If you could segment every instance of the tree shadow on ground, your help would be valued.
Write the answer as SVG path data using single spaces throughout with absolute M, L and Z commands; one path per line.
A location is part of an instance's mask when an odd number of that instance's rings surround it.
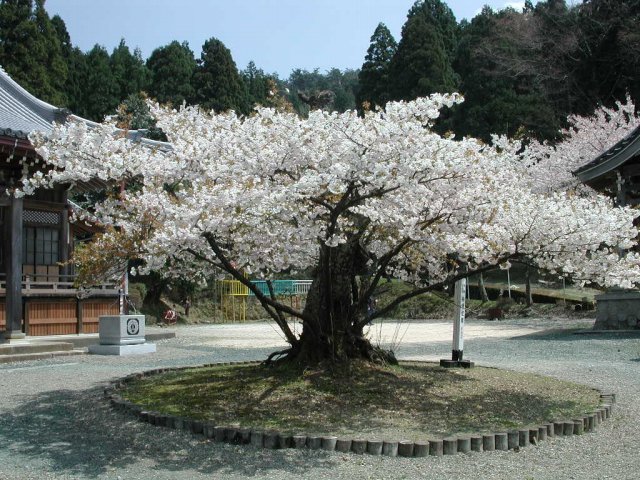
M 193 471 L 205 474 L 234 474 L 240 477 L 254 477 L 258 471 L 277 470 L 300 475 L 303 479 L 308 468 L 332 468 L 337 458 L 322 452 L 313 452 L 312 458 L 301 461 L 300 455 L 287 455 L 286 451 L 262 451 L 247 447 L 217 444 L 190 434 L 142 423 L 129 414 L 114 411 L 102 397 L 102 389 L 95 388 L 87 391 L 58 390 L 32 396 L 15 408 L 0 415 L 0 441 L 3 447 L 45 463 L 56 472 L 93 478 L 114 470 L 124 469 L 142 460 L 148 468 L 159 471 Z

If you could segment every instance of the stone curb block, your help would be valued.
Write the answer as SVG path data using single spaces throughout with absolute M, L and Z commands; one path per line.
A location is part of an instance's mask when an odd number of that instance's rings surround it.
M 413 457 L 414 455 L 414 450 L 415 446 L 413 442 L 404 440 L 398 442 L 398 455 L 404 457 Z
M 322 445 L 322 437 L 318 436 L 308 436 L 307 439 L 307 446 L 309 449 L 316 450 L 320 449 Z
M 336 442 L 336 448 L 335 446 L 336 451 L 344 453 L 350 452 L 352 443 L 351 439 L 339 438 Z
M 469 437 L 462 437 L 457 439 L 457 449 L 458 453 L 469 453 L 471 450 L 471 438 Z
M 367 449 L 367 440 L 363 439 L 354 439 L 351 443 L 351 449 L 354 453 L 359 454 L 364 454 Z
M 499 432 L 495 434 L 495 449 L 501 451 L 507 451 L 508 449 L 508 433 L 504 432 Z
M 429 455 L 432 456 L 442 456 L 443 454 L 443 440 L 433 439 L 429 441 Z
M 470 437 L 471 447 L 472 451 L 481 452 L 483 451 L 483 437 L 478 435 L 475 435 Z
M 443 454 L 446 455 L 453 455 L 457 453 L 457 438 L 452 437 L 448 437 L 443 439 Z
M 423 442 L 425 441 L 421 442 L 415 442 L 414 447 L 413 453 L 415 457 L 425 457 L 429 455 L 429 442 Z
M 493 434 L 485 434 L 482 436 L 483 440 L 483 451 L 494 451 L 495 449 L 495 435 Z
M 337 437 L 335 436 L 323 436 L 321 442 L 321 446 L 322 450 L 331 451 L 335 451 L 337 442 Z
M 396 441 L 384 441 L 383 444 L 382 450 L 382 454 L 386 456 L 394 457 L 398 456 L 398 449 L 399 443 Z
M 371 455 L 380 455 L 382 454 L 383 446 L 383 442 L 384 441 L 375 439 L 373 440 L 369 440 L 367 441 L 367 445 L 366 452 Z
M 529 429 L 520 429 L 518 430 L 519 436 L 519 447 L 526 447 L 530 445 Z
M 305 435 L 294 435 L 293 438 L 293 448 L 297 448 L 298 449 L 303 448 L 306 446 L 307 440 L 307 436 Z
M 263 442 L 264 448 L 269 449 L 275 449 L 279 448 L 279 436 L 278 432 L 266 432 L 263 437 Z
M 271 449 L 286 448 L 304 448 L 360 454 L 367 453 L 374 455 L 413 457 L 452 455 L 456 453 L 515 450 L 532 444 L 536 445 L 550 437 L 582 434 L 595 431 L 598 425 L 612 416 L 616 398 L 615 394 L 600 393 L 600 406 L 594 411 L 572 420 L 551 421 L 540 426 L 460 438 L 454 437 L 413 442 L 409 441 L 350 439 L 327 436 L 290 435 L 275 431 L 263 432 L 238 425 L 216 426 L 208 422 L 146 410 L 142 407 L 122 398 L 117 392 L 131 382 L 153 375 L 190 369 L 199 366 L 185 366 L 183 367 L 159 368 L 142 372 L 133 373 L 112 382 L 103 389 L 104 398 L 108 400 L 113 409 L 134 414 L 141 421 L 152 425 L 187 431 L 195 435 L 201 435 L 216 442 L 225 442 L 235 444 L 250 444 L 255 447 Z M 259 361 L 242 361 L 206 364 L 199 367 L 254 365 L 263 363 Z

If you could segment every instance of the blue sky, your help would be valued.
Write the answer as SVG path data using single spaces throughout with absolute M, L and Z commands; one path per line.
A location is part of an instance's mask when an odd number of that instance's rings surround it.
M 74 45 L 87 52 L 96 43 L 106 47 L 110 53 L 123 37 L 131 48 L 139 47 L 145 60 L 155 48 L 168 44 L 171 40 L 188 41 L 197 58 L 205 40 L 211 37 L 219 38 L 230 49 L 238 67 L 243 70 L 251 59 L 266 72 L 275 72 L 285 79 L 294 68 L 311 70 L 318 68 L 323 72 L 331 68 L 360 68 L 372 34 L 378 22 L 384 22 L 398 41 L 408 11 L 415 0 L 46 0 L 46 7 L 50 15 L 59 14 L 65 22 Z M 510 4 L 516 6 L 525 2 L 502 0 L 449 0 L 448 4 L 458 20 L 473 17 L 486 4 L 498 9 Z

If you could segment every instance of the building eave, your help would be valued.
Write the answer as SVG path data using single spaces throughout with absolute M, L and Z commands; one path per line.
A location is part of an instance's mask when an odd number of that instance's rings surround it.
M 636 156 L 640 154 L 640 127 L 638 127 L 622 140 L 595 159 L 574 171 L 574 174 L 584 183 L 589 183 L 599 179 L 614 171 Z

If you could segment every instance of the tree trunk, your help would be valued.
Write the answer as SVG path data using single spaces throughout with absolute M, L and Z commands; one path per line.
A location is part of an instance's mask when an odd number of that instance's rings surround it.
M 478 279 L 478 286 L 480 293 L 482 303 L 485 303 L 489 301 L 489 300 L 486 289 L 484 283 L 483 275 L 484 274 L 480 273 Z
M 367 298 L 359 302 L 359 296 L 365 289 L 359 288 L 357 275 L 364 274 L 365 261 L 362 256 L 360 247 L 356 239 L 333 248 L 321 246 L 319 260 L 311 287 L 307 297 L 303 315 L 303 331 L 299 341 L 288 357 L 296 362 L 313 364 L 325 361 L 340 363 L 355 359 L 363 359 L 375 362 L 397 363 L 392 352 L 385 351 L 372 345 L 364 335 L 363 328 L 366 318 Z
M 530 266 L 528 265 L 526 266 L 525 277 L 525 301 L 527 306 L 532 306 L 533 304 L 531 286 L 531 277 Z

